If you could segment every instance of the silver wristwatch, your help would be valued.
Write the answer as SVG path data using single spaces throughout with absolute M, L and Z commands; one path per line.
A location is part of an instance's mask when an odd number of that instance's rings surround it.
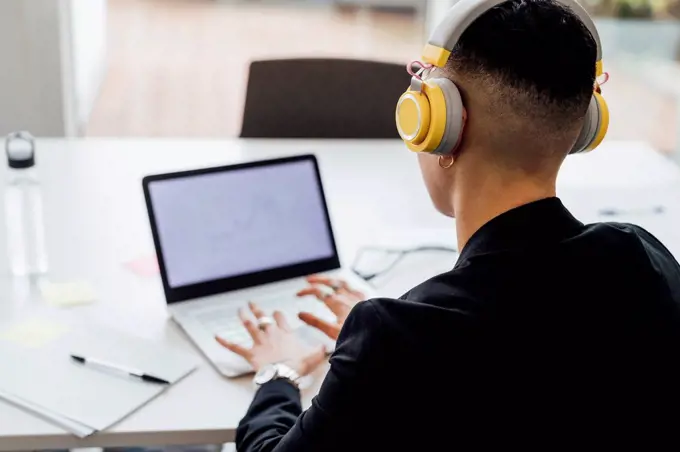
M 301 377 L 296 371 L 286 364 L 280 363 L 276 363 L 274 364 L 270 364 L 263 367 L 256 373 L 253 381 L 257 386 L 261 386 L 268 382 L 280 379 L 287 380 L 299 389 Z

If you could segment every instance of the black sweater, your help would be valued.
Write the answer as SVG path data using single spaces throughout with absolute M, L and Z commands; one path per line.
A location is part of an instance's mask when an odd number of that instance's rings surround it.
M 323 384 L 309 411 L 302 412 L 298 390 L 284 381 L 273 381 L 261 387 L 237 431 L 237 447 L 240 452 L 271 451 L 283 452 L 422 451 L 454 450 L 465 444 L 534 444 L 553 446 L 581 439 L 592 445 L 597 438 L 611 442 L 654 419 L 660 419 L 675 411 L 676 388 L 680 383 L 676 363 L 680 358 L 680 266 L 665 247 L 645 230 L 629 224 L 604 223 L 585 225 L 573 218 L 556 197 L 516 208 L 490 221 L 470 239 L 453 269 L 421 284 L 399 299 L 373 299 L 357 304 L 344 325 Z

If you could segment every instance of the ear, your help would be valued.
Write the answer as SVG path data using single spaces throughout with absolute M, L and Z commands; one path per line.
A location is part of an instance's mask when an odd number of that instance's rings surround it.
M 455 146 L 451 151 L 450 154 L 455 157 L 459 155 L 462 150 L 462 144 L 464 136 L 465 130 L 466 125 L 468 117 L 467 109 L 463 105 L 461 124 L 459 136 Z

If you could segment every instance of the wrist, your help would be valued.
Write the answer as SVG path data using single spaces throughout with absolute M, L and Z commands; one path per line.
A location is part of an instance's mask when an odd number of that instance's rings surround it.
M 300 361 L 282 361 L 280 364 L 287 366 L 297 374 L 301 378 L 307 376 L 310 372 L 304 362 Z
M 298 389 L 300 388 L 300 383 L 303 377 L 296 367 L 292 366 L 287 363 L 282 362 L 278 363 L 274 363 L 263 366 L 255 373 L 254 382 L 257 386 L 262 386 L 270 382 L 281 380 L 287 381 Z

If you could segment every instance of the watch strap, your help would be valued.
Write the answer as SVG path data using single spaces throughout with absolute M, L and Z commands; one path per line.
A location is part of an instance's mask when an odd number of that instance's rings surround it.
M 300 385 L 300 381 L 301 377 L 298 372 L 293 369 L 289 366 L 285 364 L 281 363 L 275 364 L 276 372 L 275 377 L 274 375 L 273 380 L 282 379 L 288 381 L 298 388 Z
M 264 367 L 257 373 L 254 379 L 255 386 L 261 386 L 272 381 L 281 380 L 287 381 L 298 389 L 300 389 L 302 379 L 298 372 L 289 366 L 283 363 L 275 363 Z

